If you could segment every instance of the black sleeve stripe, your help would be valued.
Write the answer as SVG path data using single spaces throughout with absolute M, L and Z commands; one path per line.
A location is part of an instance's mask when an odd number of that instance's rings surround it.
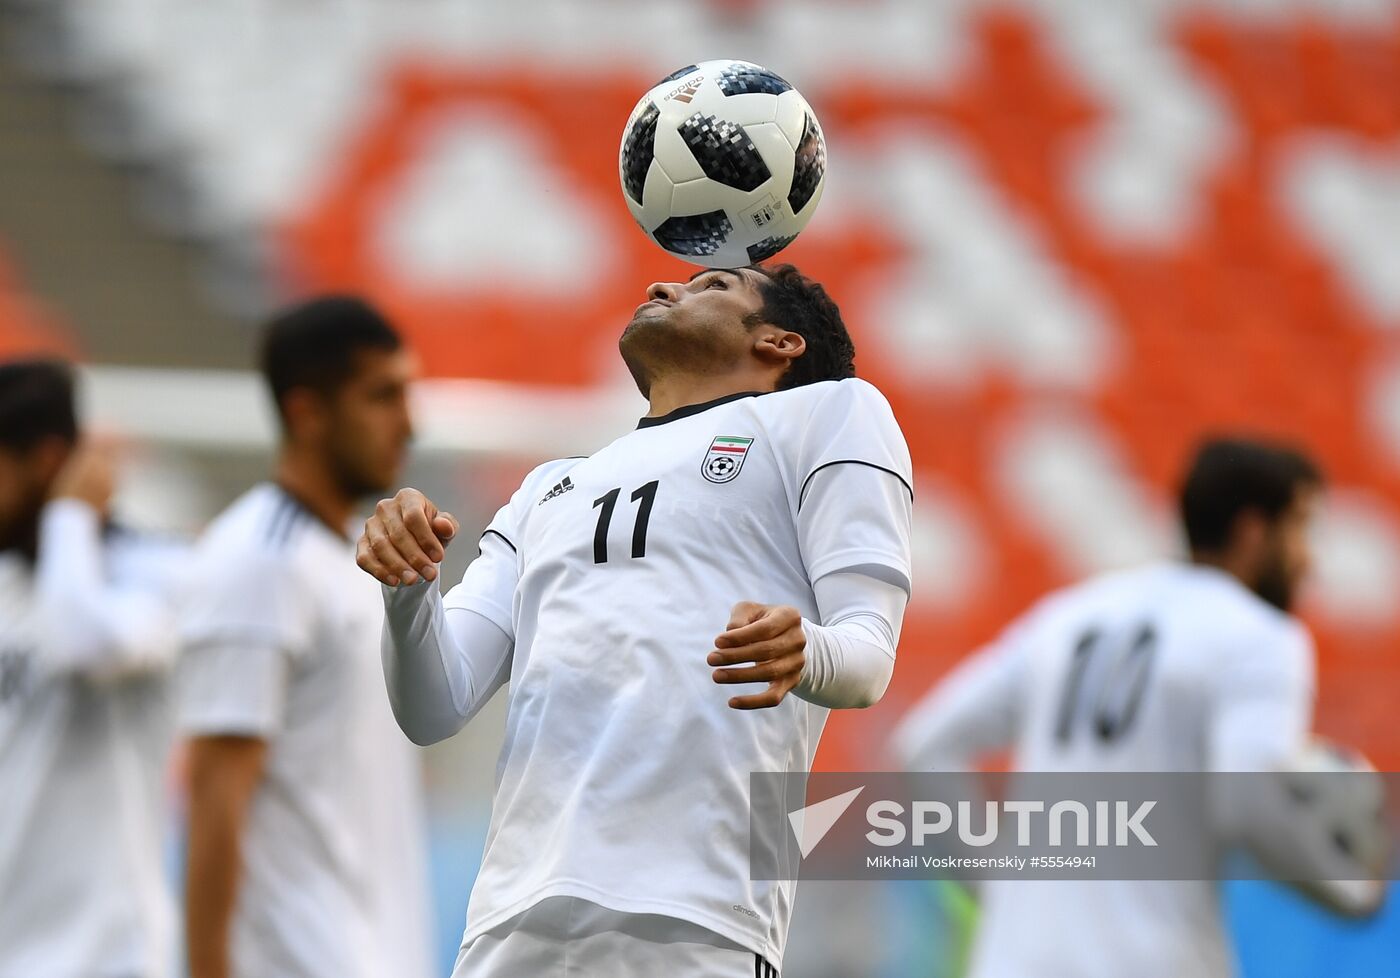
M 497 536 L 510 547 L 512 551 L 518 553 L 518 549 L 514 543 L 503 534 L 496 530 L 492 529 L 487 529 L 482 533 L 482 538 L 489 534 Z
M 799 494 L 798 508 L 799 512 L 807 491 L 814 476 L 821 471 L 832 466 L 847 464 L 862 465 L 888 473 L 898 479 L 909 493 L 912 501 L 914 493 L 912 487 L 908 481 L 896 471 L 874 463 L 857 459 L 842 459 L 825 463 L 814 469 L 806 478 L 802 484 Z

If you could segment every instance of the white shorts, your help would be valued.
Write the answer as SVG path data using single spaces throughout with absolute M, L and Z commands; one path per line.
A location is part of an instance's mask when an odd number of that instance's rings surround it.
M 685 978 L 778 978 L 778 972 L 757 954 L 698 924 L 662 915 L 630 914 L 613 911 L 592 902 L 571 897 L 550 897 L 461 947 L 452 978 Z

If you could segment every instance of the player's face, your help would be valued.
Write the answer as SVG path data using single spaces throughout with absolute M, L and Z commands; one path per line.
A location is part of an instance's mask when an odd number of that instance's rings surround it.
M 651 378 L 658 369 L 679 368 L 693 373 L 722 374 L 744 362 L 754 349 L 754 336 L 745 323 L 746 318 L 760 311 L 764 303 L 759 288 L 763 273 L 746 268 L 705 270 L 685 282 L 656 282 L 646 290 L 647 301 L 638 307 L 618 343 L 623 357 L 644 395 L 648 393 Z
M 381 494 L 397 483 L 413 433 L 407 390 L 416 370 L 412 355 L 404 350 L 392 351 L 366 351 L 359 354 L 357 372 L 335 392 L 330 409 L 327 445 L 332 464 L 344 489 L 351 495 Z
M 1279 517 L 1271 527 L 1259 576 L 1254 589 L 1264 600 L 1284 611 L 1290 610 L 1311 565 L 1310 529 L 1318 506 L 1320 493 L 1316 488 L 1309 487 L 1298 490 L 1293 502 Z

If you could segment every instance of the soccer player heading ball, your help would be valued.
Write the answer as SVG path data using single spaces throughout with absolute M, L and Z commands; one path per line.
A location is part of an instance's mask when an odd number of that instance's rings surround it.
M 905 441 L 884 397 L 854 375 L 854 349 L 836 306 L 822 288 L 789 266 L 706 270 L 685 283 L 654 283 L 621 336 L 620 351 L 651 409 L 637 426 L 592 456 L 551 461 L 535 468 L 492 520 L 461 583 L 440 598 L 437 566 L 458 528 L 455 520 L 413 488 L 379 504 L 358 546 L 359 565 L 386 585 L 385 670 L 394 711 L 405 732 L 422 745 L 452 736 L 509 680 L 508 714 L 490 830 L 455 973 L 459 976 L 562 976 L 567 952 L 570 975 L 745 976 L 778 973 L 792 909 L 793 883 L 749 880 L 749 772 L 808 770 L 829 709 L 869 707 L 889 683 L 910 582 L 911 464 Z

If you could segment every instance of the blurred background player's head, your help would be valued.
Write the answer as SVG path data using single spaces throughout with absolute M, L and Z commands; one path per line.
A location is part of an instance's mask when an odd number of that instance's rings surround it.
M 284 449 L 312 456 L 329 471 L 339 488 L 349 497 L 383 493 L 395 484 L 413 433 L 407 397 L 414 362 L 396 331 L 379 312 L 357 297 L 327 296 L 310 300 L 278 314 L 266 327 L 260 353 L 260 368 L 272 392 L 282 429 Z
M 639 308 L 620 338 L 620 351 L 642 394 L 648 396 L 653 379 L 668 373 L 721 376 L 734 374 L 748 379 L 750 389 L 768 391 L 854 376 L 854 348 L 838 307 L 822 286 L 790 265 L 702 271 L 685 283 L 655 283 L 647 289 L 648 302 Z
M 24 360 L 0 364 L 0 549 L 32 545 L 37 518 L 50 489 L 78 439 L 73 375 L 67 364 L 50 360 Z
M 1324 480 L 1320 470 L 1306 455 L 1291 447 L 1243 438 L 1213 438 L 1200 446 L 1180 490 L 1180 510 L 1193 561 L 1215 565 L 1234 574 L 1264 600 L 1285 611 L 1290 609 L 1311 561 L 1308 530 Z

